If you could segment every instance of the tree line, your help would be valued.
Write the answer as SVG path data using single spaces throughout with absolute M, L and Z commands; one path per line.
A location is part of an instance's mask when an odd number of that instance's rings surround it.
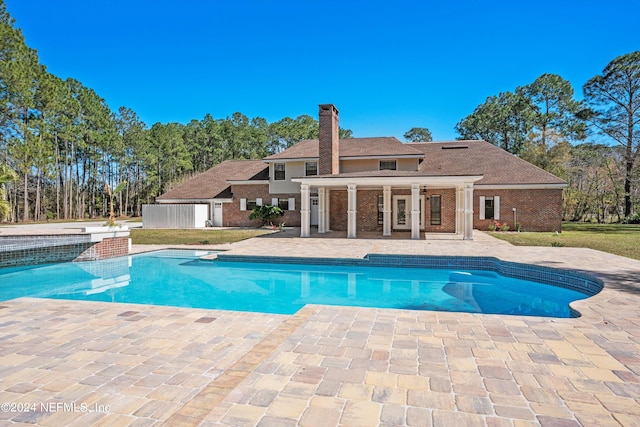
M 583 98 L 579 103 L 574 97 L 574 91 L 570 83 L 558 75 L 544 74 L 528 85 L 518 87 L 512 92 L 504 92 L 489 98 L 455 126 L 461 139 L 484 139 L 566 180 L 568 184 L 564 196 L 564 219 L 569 220 L 593 219 L 602 222 L 610 220 L 633 222 L 640 222 L 640 91 L 640 50 L 614 58 L 601 73 L 588 80 L 582 87 Z
M 119 215 L 140 216 L 142 203 L 152 203 L 155 197 L 167 191 L 172 185 L 227 159 L 261 158 L 280 151 L 301 140 L 318 137 L 318 121 L 307 115 L 284 119 L 271 123 L 260 117 L 250 118 L 240 113 L 224 118 L 215 118 L 208 114 L 201 120 L 192 120 L 186 124 L 174 123 L 146 125 L 131 108 L 123 107 L 114 112 L 95 91 L 72 78 L 64 80 L 50 73 L 39 61 L 37 52 L 26 45 L 23 35 L 0 0 L 0 218 L 16 221 L 105 217 L 109 212 L 109 189 L 125 183 L 116 203 Z M 353 136 L 350 130 L 340 128 L 340 137 L 345 138 Z
M 318 138 L 318 122 L 310 116 L 289 117 L 270 123 L 260 117 L 250 118 L 238 112 L 229 117 L 215 118 L 209 114 L 186 123 L 156 123 L 148 127 L 131 108 L 121 107 L 114 112 L 95 91 L 72 78 L 62 79 L 48 72 L 34 49 L 28 47 L 21 32 L 0 0 L 0 220 L 20 221 L 54 219 L 77 219 L 109 216 L 109 190 L 124 184 L 116 199 L 117 215 L 140 216 L 143 203 L 153 203 L 155 198 L 177 184 L 227 159 L 261 158 L 285 149 L 302 140 Z M 564 218 L 570 220 L 628 220 L 639 211 L 640 189 L 639 147 L 640 131 L 640 51 L 617 57 L 583 86 L 584 100 L 577 102 L 570 83 L 558 75 L 544 74 L 530 84 L 488 98 L 455 126 L 460 139 L 484 139 L 567 180 L 564 201 Z M 428 127 L 414 127 L 403 136 L 409 141 L 430 141 L 432 137 Z M 340 138 L 353 137 L 349 129 L 340 129 Z

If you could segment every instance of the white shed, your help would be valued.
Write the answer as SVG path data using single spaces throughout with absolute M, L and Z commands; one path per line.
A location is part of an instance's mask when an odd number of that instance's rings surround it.
M 199 228 L 204 228 L 209 217 L 209 204 L 147 204 L 142 207 L 143 228 L 182 228 L 186 229 Z

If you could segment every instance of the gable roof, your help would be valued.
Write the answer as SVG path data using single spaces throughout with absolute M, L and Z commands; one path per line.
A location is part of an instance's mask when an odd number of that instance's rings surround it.
M 508 185 L 527 184 L 531 185 L 566 184 L 566 182 L 552 174 L 494 145 L 482 140 L 416 143 L 403 144 L 395 138 L 385 137 L 381 138 L 357 138 L 340 140 L 341 158 L 356 158 L 362 156 L 401 156 L 405 155 L 424 157 L 417 171 L 366 171 L 316 177 L 384 177 L 429 176 L 465 176 L 480 175 L 484 177 L 474 185 Z M 262 160 L 227 160 L 217 165 L 168 191 L 156 199 L 160 201 L 164 200 L 232 198 L 230 181 L 260 181 L 269 179 L 268 165 Z M 266 160 L 318 158 L 318 140 L 305 140 L 280 153 L 267 157 Z
M 168 191 L 157 198 L 157 200 L 184 199 L 210 199 L 224 197 L 231 197 L 230 186 L 229 181 L 268 180 L 268 165 L 261 160 L 226 160 L 199 174 L 187 181 Z
M 422 157 L 422 153 L 412 147 L 408 144 L 404 144 L 394 137 L 372 137 L 370 138 L 356 138 L 340 139 L 339 144 L 339 155 L 341 159 L 363 157 L 396 156 L 401 156 Z M 266 157 L 264 161 L 319 158 L 319 141 L 316 139 L 313 140 L 304 140 L 279 153 Z
M 488 142 L 481 140 L 416 143 L 407 144 L 426 155 L 419 167 L 419 172 L 442 175 L 462 175 L 466 174 L 483 175 L 483 179 L 477 181 L 475 185 L 539 184 L 567 184 L 562 179 Z

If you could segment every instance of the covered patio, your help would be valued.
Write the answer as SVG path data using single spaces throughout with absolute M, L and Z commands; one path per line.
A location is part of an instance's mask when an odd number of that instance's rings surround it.
M 418 175 L 414 172 L 384 171 L 384 175 L 371 176 L 371 171 L 366 174 L 349 174 L 327 175 L 292 179 L 293 182 L 301 183 L 301 228 L 300 237 L 307 237 L 311 236 L 312 193 L 317 193 L 317 215 L 318 235 L 332 231 L 332 213 L 336 215 L 336 210 L 331 208 L 331 191 L 347 191 L 347 223 L 346 232 L 348 238 L 358 238 L 358 190 L 382 190 L 382 237 L 390 237 L 398 227 L 398 215 L 402 215 L 402 220 L 408 219 L 407 224 L 412 240 L 419 240 L 421 229 L 426 228 L 423 223 L 424 213 L 424 197 L 420 194 L 431 188 L 447 188 L 455 190 L 455 235 L 461 235 L 463 240 L 473 240 L 473 197 L 474 183 L 482 178 L 482 175 L 444 176 Z M 403 207 L 406 202 L 406 211 L 396 209 L 396 199 L 403 196 Z M 409 191 L 409 195 L 405 196 L 401 195 Z

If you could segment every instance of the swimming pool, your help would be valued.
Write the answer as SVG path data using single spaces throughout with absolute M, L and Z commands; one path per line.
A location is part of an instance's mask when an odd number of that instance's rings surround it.
M 307 304 L 341 305 L 386 308 L 563 317 L 575 315 L 569 308 L 569 303 L 590 296 L 587 292 L 507 277 L 490 270 L 452 268 L 425 268 L 414 263 L 426 258 L 399 258 L 381 257 L 371 265 L 357 260 L 315 260 L 314 264 L 302 259 L 274 264 L 275 258 L 235 258 L 231 256 L 213 261 L 198 259 L 208 252 L 166 250 L 131 256 L 90 262 L 53 264 L 31 268 L 0 268 L 0 301 L 21 297 L 34 297 L 116 302 L 288 314 L 292 314 Z M 405 260 L 403 266 L 397 259 Z

